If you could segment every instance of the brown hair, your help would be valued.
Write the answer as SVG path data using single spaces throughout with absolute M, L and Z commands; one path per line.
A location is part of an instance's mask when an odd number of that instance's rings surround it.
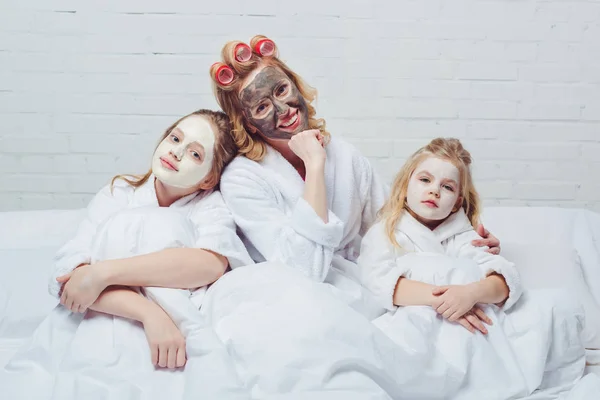
M 396 246 L 400 247 L 395 237 L 395 229 L 405 210 L 408 211 L 407 200 L 408 185 L 412 175 L 420 163 L 427 157 L 436 157 L 449 161 L 458 168 L 460 176 L 460 190 L 459 195 L 463 198 L 461 206 L 464 210 L 472 226 L 476 228 L 479 223 L 481 208 L 480 198 L 474 186 L 471 171 L 472 158 L 470 154 L 462 145 L 458 139 L 450 138 L 437 138 L 415 152 L 405 163 L 394 180 L 390 197 L 379 212 L 379 218 L 385 221 L 385 228 L 388 239 Z
M 329 140 L 329 133 L 326 129 L 326 123 L 324 119 L 315 119 L 316 111 L 311 103 L 316 99 L 317 91 L 308 85 L 282 61 L 278 57 L 276 47 L 273 55 L 263 56 L 255 50 L 247 61 L 241 62 L 236 59 L 235 54 L 236 45 L 245 43 L 238 41 L 231 41 L 224 45 L 221 54 L 223 63 L 214 63 L 210 70 L 210 75 L 213 81 L 213 88 L 218 104 L 229 116 L 232 122 L 232 134 L 241 154 L 252 160 L 260 161 L 266 153 L 266 143 L 260 135 L 251 132 L 245 118 L 239 96 L 240 91 L 245 80 L 254 70 L 265 65 L 270 65 L 279 68 L 296 86 L 307 103 L 308 116 L 310 129 L 319 129 L 324 137 L 326 144 Z M 216 76 L 219 67 L 225 65 L 232 69 L 234 79 L 226 85 L 219 83 Z M 255 49 L 257 44 L 262 40 L 270 40 L 260 34 L 252 38 L 250 42 L 250 48 Z
M 207 119 L 216 129 L 214 149 L 214 157 L 212 163 L 212 167 L 203 185 L 203 190 L 208 190 L 217 188 L 223 171 L 227 164 L 235 157 L 237 150 L 231 134 L 231 123 L 228 116 L 223 112 L 204 109 L 200 109 L 189 114 L 179 119 L 170 126 L 162 135 L 157 145 L 170 135 L 173 129 L 182 121 L 186 118 L 192 116 L 201 116 Z M 126 174 L 116 175 L 111 181 L 111 192 L 117 179 L 123 180 L 135 188 L 142 186 L 150 177 L 152 173 L 152 168 L 143 175 L 136 175 Z

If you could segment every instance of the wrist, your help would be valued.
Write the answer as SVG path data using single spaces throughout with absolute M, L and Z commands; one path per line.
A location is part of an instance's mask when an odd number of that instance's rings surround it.
M 479 280 L 481 281 L 474 282 L 467 285 L 469 290 L 469 294 L 470 292 L 472 296 L 472 300 L 476 305 L 476 303 L 480 303 L 484 297 L 484 290 L 483 280 Z
M 154 303 L 150 300 L 146 299 L 147 300 L 146 305 L 139 310 L 139 316 L 138 320 L 143 324 L 141 325 L 146 325 L 149 321 L 153 320 L 154 321 L 164 316 L 164 311 L 160 308 Z
M 323 174 L 324 172 L 325 163 L 325 159 L 316 157 L 317 158 L 312 158 L 309 160 L 305 161 L 305 165 L 306 173 L 307 175 L 312 174 Z
M 115 285 L 116 283 L 114 280 L 114 270 L 113 265 L 110 261 L 103 261 L 90 265 L 94 270 L 98 280 L 100 284 L 102 284 L 105 288 L 112 285 Z

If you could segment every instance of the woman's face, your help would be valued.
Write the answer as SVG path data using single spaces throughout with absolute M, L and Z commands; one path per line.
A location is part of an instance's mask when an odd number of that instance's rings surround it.
M 288 140 L 295 134 L 308 129 L 308 112 L 306 102 L 296 86 L 283 71 L 276 67 L 267 65 L 254 71 L 246 80 L 239 94 L 245 118 L 249 124 L 256 128 L 261 135 L 268 139 L 279 139 Z
M 186 189 L 197 187 L 204 181 L 211 169 L 214 156 L 215 132 L 213 126 L 205 117 L 198 115 L 191 115 L 180 121 L 167 137 L 158 145 L 153 156 L 152 165 L 152 172 L 161 182 L 169 186 Z

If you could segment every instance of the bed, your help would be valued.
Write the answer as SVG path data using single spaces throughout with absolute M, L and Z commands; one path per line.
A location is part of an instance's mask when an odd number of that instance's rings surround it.
M 483 220 L 486 227 L 502 240 L 502 255 L 518 264 L 526 287 L 565 287 L 584 304 L 587 321 L 586 332 L 588 345 L 586 373 L 600 374 L 600 214 L 582 209 L 507 207 L 489 207 L 484 211 Z M 47 281 L 56 249 L 73 235 L 85 209 L 70 210 L 53 210 L 0 212 L 0 321 L 0 366 L 4 365 L 43 319 L 57 305 L 57 301 L 47 293 Z M 530 262 L 534 257 L 538 262 Z M 530 265 L 538 265 L 535 270 Z

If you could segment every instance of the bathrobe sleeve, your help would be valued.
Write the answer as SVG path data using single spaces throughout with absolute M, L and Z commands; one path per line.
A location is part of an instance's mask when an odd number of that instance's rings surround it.
M 381 305 L 391 311 L 397 308 L 393 303 L 393 297 L 398 280 L 409 272 L 412 264 L 411 257 L 404 257 L 405 252 L 402 248 L 397 248 L 391 243 L 386 234 L 384 222 L 379 222 L 372 226 L 362 240 L 360 256 L 357 261 L 362 284 L 373 293 Z M 397 238 L 402 246 L 402 238 Z
M 377 218 L 377 214 L 383 206 L 389 195 L 389 187 L 385 185 L 379 175 L 374 171 L 372 166 L 366 157 L 363 156 L 356 150 L 354 164 L 360 175 L 360 190 L 363 200 L 363 205 L 361 227 L 359 234 L 364 235 L 375 222 Z
M 329 210 L 328 223 L 324 223 L 309 204 L 301 197 L 294 206 L 291 213 L 287 214 L 272 187 L 254 171 L 245 168 L 246 162 L 235 165 L 230 165 L 221 179 L 221 191 L 225 201 L 232 213 L 235 221 L 247 239 L 262 255 L 268 261 L 279 261 L 293 268 L 297 268 L 310 278 L 319 282 L 323 282 L 328 273 L 336 247 L 340 244 L 343 234 L 343 222 Z
M 88 205 L 86 211 L 84 218 L 80 223 L 74 237 L 61 247 L 55 255 L 54 260 L 54 268 L 51 274 L 49 282 L 49 293 L 58 298 L 61 286 L 56 280 L 56 278 L 70 272 L 80 265 L 91 262 L 91 256 L 92 242 L 97 228 L 104 220 L 117 211 L 127 208 L 129 203 L 129 194 L 134 191 L 129 185 L 117 179 L 111 194 L 110 185 L 106 185 L 103 189 L 98 192 Z
M 483 273 L 486 277 L 494 273 L 501 275 L 504 278 L 509 289 L 509 295 L 503 307 L 506 310 L 510 309 L 518 300 L 523 292 L 520 276 L 514 264 L 499 255 L 494 255 L 487 252 L 488 247 L 477 247 L 472 245 L 470 241 L 482 238 L 473 230 L 456 235 L 454 240 L 457 247 L 457 257 L 472 259 L 477 262 Z
M 214 191 L 201 201 L 195 208 L 190 217 L 197 230 L 195 247 L 211 251 L 227 258 L 232 269 L 241 266 L 252 264 L 254 263 L 237 233 L 233 216 L 227 207 L 219 191 Z

